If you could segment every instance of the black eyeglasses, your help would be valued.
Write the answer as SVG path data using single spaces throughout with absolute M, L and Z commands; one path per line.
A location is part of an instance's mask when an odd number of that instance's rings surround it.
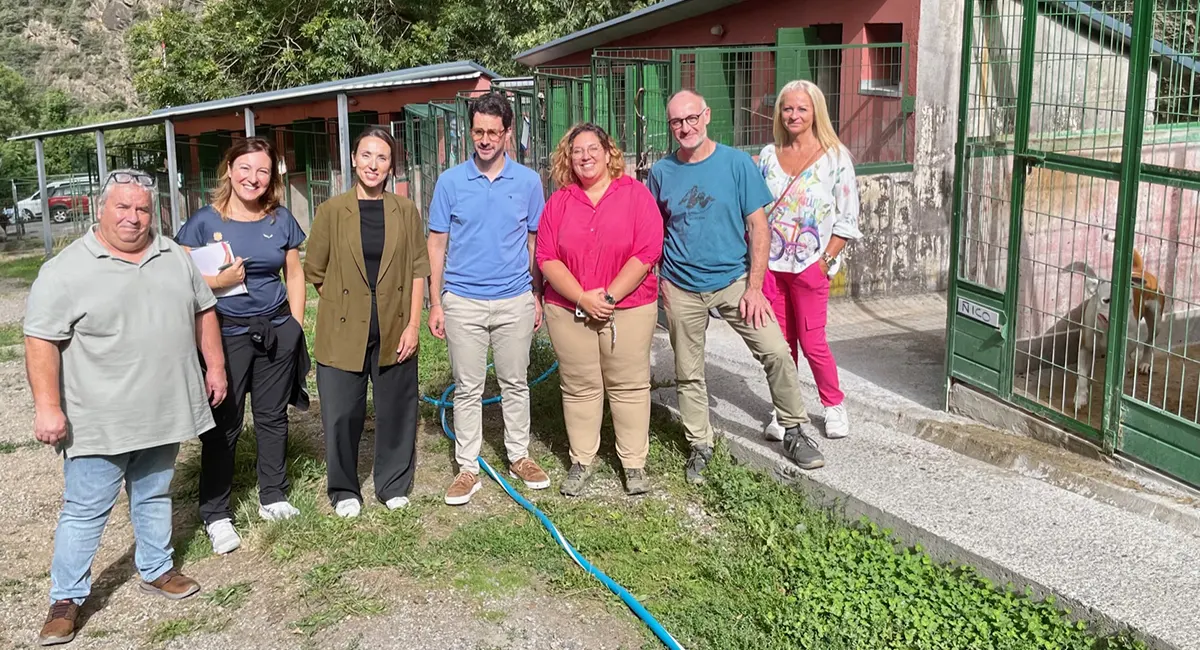
M 117 171 L 109 174 L 104 187 L 111 183 L 121 184 L 136 183 L 148 188 L 154 188 L 156 185 L 156 180 L 153 176 L 139 172 L 127 172 Z
M 696 126 L 698 123 L 701 116 L 703 115 L 704 111 L 700 111 L 702 112 L 684 117 L 682 118 L 675 118 L 668 120 L 668 124 L 671 129 L 679 129 L 685 121 L 690 126 Z M 708 110 L 707 108 L 703 110 Z

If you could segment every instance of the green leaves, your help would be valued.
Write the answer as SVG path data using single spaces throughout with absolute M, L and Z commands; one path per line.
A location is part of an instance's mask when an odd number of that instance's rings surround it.
M 241 2 L 234 0 L 212 0 L 197 15 L 167 8 L 150 20 L 134 26 L 125 38 L 136 88 L 143 101 L 155 107 L 177 105 L 467 58 L 505 75 L 519 71 L 511 57 L 519 51 L 643 6 L 646 0 L 605 0 L 583 4 L 558 0 L 442 0 L 436 3 L 419 0 L 320 0 Z

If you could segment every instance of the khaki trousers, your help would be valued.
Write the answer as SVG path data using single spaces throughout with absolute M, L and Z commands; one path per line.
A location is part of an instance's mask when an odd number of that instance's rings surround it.
M 649 447 L 650 391 L 650 349 L 657 318 L 657 304 L 615 310 L 616 343 L 613 343 L 613 328 L 610 323 L 577 318 L 574 311 L 547 303 L 545 313 L 553 347 L 558 359 L 563 406 L 572 462 L 592 466 L 598 453 L 605 393 L 608 397 L 615 434 L 617 455 L 625 469 L 644 469 Z
M 478 459 L 482 444 L 482 401 L 487 369 L 488 348 L 492 348 L 495 373 L 500 387 L 502 412 L 505 424 L 505 446 L 510 463 L 526 457 L 530 440 L 530 413 L 528 380 L 527 375 L 535 321 L 534 298 L 531 291 L 513 298 L 496 300 L 474 300 L 446 292 L 442 299 L 447 347 L 455 383 L 453 419 L 456 442 L 456 458 L 460 471 L 479 474 Z
M 716 308 L 723 318 L 742 337 L 754 358 L 761 363 L 766 374 L 773 405 L 781 425 L 788 428 L 810 421 L 801 399 L 795 364 L 777 322 L 770 320 L 764 327 L 757 329 L 743 321 L 739 312 L 739 302 L 747 286 L 747 279 L 744 275 L 726 288 L 711 292 L 696 293 L 682 289 L 665 280 L 661 282 L 661 291 L 667 317 L 669 337 L 675 357 L 678 404 L 687 439 L 693 445 L 713 445 L 713 433 L 709 417 L 707 388 L 704 374 L 706 333 L 710 308 Z

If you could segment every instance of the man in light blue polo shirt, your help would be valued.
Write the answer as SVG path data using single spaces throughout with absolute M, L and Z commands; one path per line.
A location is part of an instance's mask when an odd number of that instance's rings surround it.
M 536 232 L 545 202 L 540 175 L 506 156 L 514 115 L 508 100 L 492 92 L 472 102 L 467 115 L 475 153 L 472 158 L 444 172 L 438 179 L 429 212 L 428 252 L 431 266 L 429 327 L 434 336 L 446 339 L 456 387 L 454 417 L 458 474 L 444 495 L 447 505 L 464 505 L 481 486 L 478 459 L 482 443 L 482 401 L 489 346 L 493 352 L 495 372 L 501 389 L 506 451 L 510 462 L 510 476 L 522 479 L 531 490 L 549 487 L 549 477 L 528 455 L 530 417 L 527 375 L 531 340 L 542 319 L 541 274 L 533 263 Z

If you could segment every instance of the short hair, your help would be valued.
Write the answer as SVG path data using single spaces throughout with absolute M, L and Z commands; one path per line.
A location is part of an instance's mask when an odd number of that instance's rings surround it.
M 695 90 L 687 88 L 684 88 L 672 94 L 668 99 L 666 103 L 668 105 L 676 98 L 680 96 L 687 95 L 693 96 L 699 100 L 702 109 L 707 108 L 707 104 L 704 96 Z
M 229 204 L 233 195 L 233 185 L 230 175 L 232 164 L 240 157 L 247 154 L 261 152 L 268 156 L 270 163 L 270 180 L 264 193 L 260 199 L 260 207 L 266 212 L 270 213 L 280 205 L 285 193 L 285 185 L 279 169 L 279 158 L 278 153 L 271 141 L 261 136 L 252 136 L 234 142 L 226 152 L 218 170 L 218 182 L 211 194 L 211 204 L 224 221 L 229 219 Z
M 107 177 L 100 182 L 104 183 L 98 201 L 100 211 L 105 207 L 113 189 L 119 185 L 134 185 L 142 188 L 150 196 L 152 207 L 156 194 L 154 186 L 148 186 L 140 182 L 127 182 L 121 183 L 115 182 L 114 178 L 120 175 L 129 175 L 137 177 L 148 177 L 154 182 L 154 175 L 137 169 L 129 168 L 123 168 L 110 171 Z
M 500 118 L 504 129 L 507 130 L 511 128 L 514 120 L 514 112 L 509 102 L 499 93 L 492 91 L 481 96 L 470 104 L 468 111 L 468 128 L 474 128 L 474 119 L 477 114 L 489 115 Z
M 578 136 L 584 133 L 593 133 L 610 156 L 608 170 L 610 177 L 614 180 L 620 177 L 624 174 L 625 167 L 624 156 L 618 145 L 604 129 L 593 123 L 580 123 L 572 127 L 560 140 L 551 158 L 551 177 L 555 185 L 560 188 L 578 182 L 572 165 L 570 152 L 574 141 Z

